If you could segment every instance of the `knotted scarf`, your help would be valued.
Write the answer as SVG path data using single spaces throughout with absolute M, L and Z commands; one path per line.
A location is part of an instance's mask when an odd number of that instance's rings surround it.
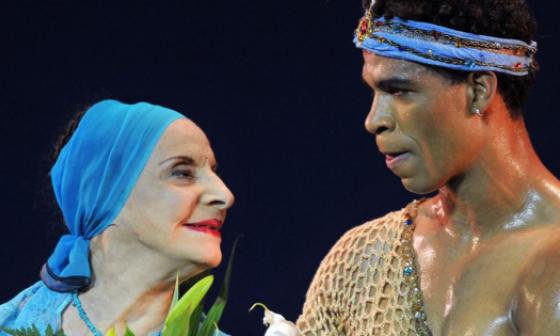
M 69 292 L 83 289 L 91 284 L 92 272 L 89 259 L 90 240 L 101 233 L 111 225 L 123 207 L 161 136 L 170 124 L 184 116 L 173 110 L 143 102 L 131 105 L 112 100 L 104 100 L 94 105 L 85 113 L 73 135 L 61 151 L 51 171 L 51 180 L 57 202 L 62 211 L 65 223 L 70 233 L 61 237 L 53 253 L 41 270 L 41 278 L 50 289 L 60 292 Z

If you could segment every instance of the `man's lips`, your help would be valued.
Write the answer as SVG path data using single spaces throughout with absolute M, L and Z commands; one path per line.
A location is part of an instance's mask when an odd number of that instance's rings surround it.
M 192 230 L 213 235 L 221 238 L 221 233 L 220 231 L 223 224 L 221 220 L 215 219 L 207 219 L 209 220 L 198 221 L 200 222 L 187 223 L 183 225 Z
M 387 153 L 385 154 L 385 158 L 386 164 L 389 169 L 393 170 L 401 163 L 409 157 L 411 153 L 407 151 L 402 151 L 404 152 L 397 152 Z

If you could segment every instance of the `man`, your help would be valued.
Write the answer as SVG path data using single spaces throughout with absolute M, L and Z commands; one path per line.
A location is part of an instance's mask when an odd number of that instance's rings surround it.
M 375 137 L 379 151 L 385 156 L 387 165 L 408 190 L 421 195 L 436 192 L 434 196 L 350 230 L 336 244 L 322 262 L 309 289 L 303 312 L 296 325 L 304 335 L 560 335 L 560 182 L 543 165 L 531 145 L 522 114 L 522 108 L 537 70 L 535 58 L 536 44 L 531 41 L 536 25 L 524 0 L 416 0 L 383 0 L 365 5 L 367 14 L 360 22 L 355 39 L 356 45 L 363 50 L 363 79 L 375 94 L 365 126 Z

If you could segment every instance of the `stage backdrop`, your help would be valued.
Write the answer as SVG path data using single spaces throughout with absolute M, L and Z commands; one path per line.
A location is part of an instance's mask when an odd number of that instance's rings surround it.
M 116 98 L 130 103 L 143 100 L 168 106 L 188 115 L 206 131 L 217 155 L 220 174 L 238 199 L 225 224 L 223 249 L 226 255 L 236 234 L 244 234 L 236 259 L 229 301 L 221 327 L 235 335 L 263 335 L 260 313 L 246 312 L 253 302 L 260 301 L 296 320 L 308 285 L 320 261 L 340 235 L 355 225 L 402 207 L 417 196 L 408 193 L 385 166 L 383 157 L 377 152 L 373 137 L 362 127 L 371 102 L 371 94 L 360 82 L 361 54 L 352 44 L 353 29 L 362 13 L 360 0 L 255 1 L 197 1 L 164 4 L 154 1 L 131 1 L 127 4 L 71 4 L 60 1 L 22 1 L 18 7 L 2 8 L 1 125 L 2 162 L 0 166 L 2 230 L 0 241 L 0 301 L 5 301 L 37 280 L 39 270 L 64 230 L 58 219 L 48 179 L 53 144 L 72 114 L 78 109 L 101 98 Z M 540 1 L 533 7 L 540 22 L 539 38 L 542 72 L 526 110 L 526 119 L 534 144 L 547 166 L 559 176 L 560 167 L 558 131 L 560 124 L 558 81 L 560 77 L 558 7 L 555 1 Z M 223 268 L 216 271 L 220 279 Z

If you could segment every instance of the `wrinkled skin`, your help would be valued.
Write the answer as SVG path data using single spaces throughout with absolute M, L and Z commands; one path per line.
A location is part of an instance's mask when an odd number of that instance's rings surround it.
M 522 118 L 512 120 L 498 90 L 496 77 L 492 72 L 471 74 L 465 83 L 453 84 L 427 67 L 411 62 L 385 58 L 364 51 L 363 79 L 374 92 L 372 107 L 366 119 L 366 128 L 374 135 L 380 151 L 393 157 L 406 153 L 390 165 L 393 173 L 400 178 L 405 188 L 420 195 L 436 191 L 436 195 L 420 204 L 414 241 L 420 269 L 420 279 L 429 325 L 434 335 L 464 336 L 507 335 L 557 335 L 560 327 L 560 183 L 543 165 L 532 147 Z M 482 117 L 472 113 L 476 107 L 484 113 Z
M 170 125 L 158 142 L 124 207 L 115 220 L 115 224 L 93 239 L 91 245 L 91 256 L 94 278 L 93 286 L 79 295 L 83 307 L 94 325 L 104 333 L 114 325 L 119 335 L 123 334 L 126 324 L 138 335 L 147 335 L 161 329 L 171 302 L 177 271 L 183 281 L 219 264 L 221 260 L 220 237 L 206 233 L 191 230 L 183 224 L 210 219 L 223 221 L 234 200 L 233 195 L 215 172 L 216 161 L 208 139 L 201 129 L 189 119 L 180 119 Z M 74 307 L 70 304 L 63 315 L 63 328 L 67 336 L 91 334 Z

